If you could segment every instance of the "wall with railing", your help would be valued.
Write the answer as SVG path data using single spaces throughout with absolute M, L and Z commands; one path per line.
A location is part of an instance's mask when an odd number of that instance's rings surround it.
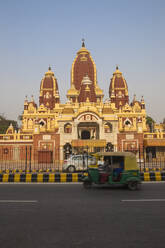
M 0 171 L 4 171 L 9 170 L 14 171 L 18 170 L 27 171 L 55 171 L 53 172 L 63 171 L 63 166 L 65 161 L 60 160 L 60 154 L 64 152 L 63 147 L 56 148 L 53 150 L 47 150 L 49 149 L 42 150 L 38 147 L 34 147 L 30 145 L 23 145 L 18 147 L 12 146 L 0 146 Z M 143 153 L 136 151 L 131 151 L 132 152 L 136 153 L 137 160 L 139 167 L 140 171 L 151 170 L 165 170 L 165 157 L 155 158 L 147 157 L 144 149 Z M 93 156 L 94 152 L 102 151 L 102 148 L 97 147 L 97 150 L 92 147 L 81 147 L 76 154 L 89 154 Z M 65 160 L 69 159 L 69 157 L 74 153 L 70 153 Z
M 0 134 L 0 142 L 9 141 L 21 141 L 19 142 L 24 141 L 33 141 L 33 135 L 27 134 L 16 133 L 18 132 L 11 134 Z

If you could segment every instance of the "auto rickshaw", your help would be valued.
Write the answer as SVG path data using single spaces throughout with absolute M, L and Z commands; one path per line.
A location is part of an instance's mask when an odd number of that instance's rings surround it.
M 96 166 L 91 168 L 89 163 L 88 170 L 88 175 L 86 176 L 82 179 L 84 188 L 88 189 L 91 188 L 92 184 L 103 185 L 122 185 L 128 187 L 128 189 L 132 190 L 136 190 L 138 189 L 141 182 L 140 172 L 136 161 L 136 157 L 133 153 L 129 152 L 99 152 L 94 155 L 96 158 Z

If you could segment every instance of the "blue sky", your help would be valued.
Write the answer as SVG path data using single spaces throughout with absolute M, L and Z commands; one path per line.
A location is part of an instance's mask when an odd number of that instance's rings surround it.
M 105 100 L 108 96 L 108 92 L 110 80 L 117 64 L 122 72 L 128 84 L 130 101 L 135 93 L 139 100 L 143 94 L 146 103 L 146 107 L 148 115 L 152 116 L 157 122 L 161 122 L 165 116 L 164 105 L 165 107 L 165 99 L 164 95 L 165 89 L 165 34 L 164 30 L 165 26 L 165 0 L 120 0 L 116 1 L 108 0 L 97 1 L 91 0 L 23 0 L 6 0 L 0 2 L 0 113 L 2 113 L 8 118 L 17 119 L 18 115 L 22 113 L 25 96 L 26 94 L 30 100 L 31 95 L 34 95 L 35 100 L 38 104 L 39 94 L 40 82 L 50 64 L 58 81 L 61 99 L 63 103 L 66 101 L 66 93 L 70 86 L 70 71 L 73 60 L 81 46 L 81 39 L 85 38 L 86 47 L 90 50 L 92 56 L 96 64 L 98 80 L 99 86 L 104 90 Z

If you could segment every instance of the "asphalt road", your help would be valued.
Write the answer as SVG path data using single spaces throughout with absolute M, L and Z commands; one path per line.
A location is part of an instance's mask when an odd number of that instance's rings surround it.
M 83 248 L 107 247 L 126 248 L 161 248 L 165 248 L 165 183 L 143 183 L 142 190 L 134 192 L 120 188 L 111 188 L 95 187 L 90 190 L 83 189 L 81 184 L 0 184 L 0 248 L 31 248 L 35 247 L 40 248 Z

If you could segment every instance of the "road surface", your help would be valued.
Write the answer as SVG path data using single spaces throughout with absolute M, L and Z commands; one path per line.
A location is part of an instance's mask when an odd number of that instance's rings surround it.
M 90 190 L 85 190 L 80 183 L 74 184 L 0 184 L 0 239 L 2 248 L 80 248 L 110 247 L 123 248 L 156 248 L 165 248 L 165 183 L 142 183 L 142 190 L 133 192 L 126 189 L 118 188 L 113 188 L 95 187 Z

